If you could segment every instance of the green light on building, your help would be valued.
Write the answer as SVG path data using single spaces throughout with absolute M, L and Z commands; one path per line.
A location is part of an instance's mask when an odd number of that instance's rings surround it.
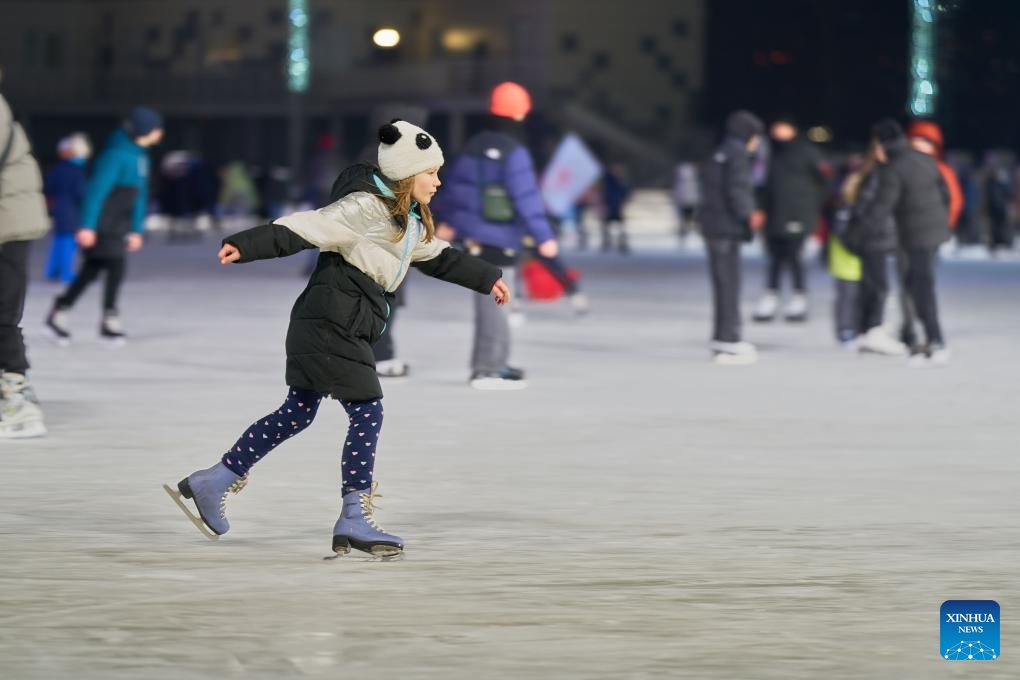
M 937 92 L 935 82 L 935 18 L 936 10 L 933 0 L 912 0 L 911 48 L 910 69 L 911 92 L 908 106 L 911 113 L 917 116 L 932 117 L 935 113 Z
M 307 0 L 288 0 L 289 12 L 288 11 L 289 26 L 287 72 L 289 90 L 293 92 L 305 92 L 309 86 L 310 64 L 308 30 L 309 18 L 307 8 Z

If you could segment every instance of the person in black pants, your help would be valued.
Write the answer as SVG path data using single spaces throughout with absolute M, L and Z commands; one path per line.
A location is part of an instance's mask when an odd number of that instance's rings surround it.
M 42 410 L 27 376 L 29 367 L 23 335 L 20 327 L 27 291 L 27 276 L 30 242 L 45 235 L 50 226 L 42 191 L 42 178 L 28 139 L 21 127 L 15 120 L 6 100 L 0 95 L 0 440 L 41 436 L 46 434 Z
M 939 320 L 935 285 L 934 264 L 938 249 L 950 236 L 948 215 L 949 193 L 934 158 L 910 148 L 901 126 L 895 121 L 887 118 L 874 126 L 873 133 L 878 148 L 888 161 L 880 168 L 876 198 L 861 216 L 862 224 L 884 224 L 891 216 L 895 221 L 904 289 L 909 297 L 911 306 L 922 324 L 925 334 L 924 345 L 910 337 L 904 338 L 910 346 L 912 366 L 929 363 L 944 364 L 950 359 Z
M 704 169 L 701 219 L 702 231 L 706 244 L 713 298 L 714 322 L 710 348 L 717 363 L 742 364 L 753 363 L 757 358 L 756 347 L 741 340 L 739 303 L 740 289 L 740 244 L 753 238 L 752 228 L 759 228 L 763 219 L 761 213 L 755 210 L 749 156 L 760 146 L 763 124 L 753 113 L 737 110 L 728 117 L 724 139 Z
M 784 317 L 790 321 L 804 321 L 808 311 L 802 251 L 805 241 L 813 232 L 819 219 L 827 188 L 829 170 L 819 150 L 799 132 L 791 117 L 780 117 L 770 127 L 771 149 L 767 182 L 763 192 L 763 210 L 766 214 L 765 241 L 768 258 L 766 289 L 752 316 L 757 321 L 771 321 L 777 312 L 781 293 L 781 277 L 784 270 L 789 270 L 792 280 L 793 290 L 784 310 Z
M 118 295 L 124 278 L 126 253 L 139 250 L 143 246 L 144 222 L 148 203 L 149 161 L 147 149 L 162 140 L 164 122 L 159 114 L 144 106 L 133 110 L 122 127 L 114 132 L 97 161 L 87 188 L 81 216 L 82 225 L 75 236 L 85 258 L 82 268 L 68 289 L 56 298 L 45 325 L 59 345 L 69 344 L 71 336 L 66 315 L 86 288 L 105 270 L 106 275 L 100 336 L 107 341 L 122 343 L 125 338 L 117 310 Z

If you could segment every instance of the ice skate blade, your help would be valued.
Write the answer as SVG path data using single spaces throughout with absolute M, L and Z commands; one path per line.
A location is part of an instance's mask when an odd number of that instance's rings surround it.
M 109 338 L 101 337 L 99 341 L 100 345 L 106 349 L 114 350 L 122 348 L 126 346 L 126 340 L 123 338 Z
M 24 439 L 44 437 L 47 433 L 44 423 L 38 420 L 32 420 L 19 423 L 12 423 L 4 424 L 0 421 L 0 440 L 7 439 Z
M 337 557 L 347 555 L 351 552 L 352 548 L 370 555 L 376 558 L 391 558 L 402 554 L 403 550 L 400 546 L 385 544 L 373 544 L 352 540 L 345 536 L 339 535 L 334 537 L 333 542 L 333 550 Z
M 339 552 L 323 557 L 324 561 L 342 560 L 347 561 L 387 562 L 404 560 L 404 555 L 403 551 L 398 551 L 400 552 L 387 554 L 355 553 L 349 553 Z
M 162 484 L 163 488 L 171 498 L 194 525 L 198 528 L 201 533 L 209 539 L 214 541 L 219 540 L 220 536 L 211 531 L 200 518 L 193 513 L 182 501 L 182 493 L 166 484 Z

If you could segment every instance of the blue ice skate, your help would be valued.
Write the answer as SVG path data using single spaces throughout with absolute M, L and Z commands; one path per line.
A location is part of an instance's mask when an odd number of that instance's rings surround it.
M 179 482 L 176 491 L 166 484 L 162 486 L 181 509 L 204 535 L 213 540 L 229 530 L 229 523 L 226 518 L 226 498 L 228 493 L 237 493 L 247 484 L 248 476 L 240 477 L 220 462 L 208 469 L 197 471 Z M 185 499 L 192 499 L 199 514 L 198 518 L 181 499 L 182 495 Z
M 403 549 L 403 540 L 399 537 L 385 532 L 376 523 L 373 516 L 375 498 L 380 497 L 376 492 L 377 485 L 374 481 L 370 489 L 350 492 L 343 497 L 342 512 L 334 527 L 333 534 L 333 549 L 336 554 L 347 554 L 352 548 L 382 557 L 393 556 L 401 553 Z

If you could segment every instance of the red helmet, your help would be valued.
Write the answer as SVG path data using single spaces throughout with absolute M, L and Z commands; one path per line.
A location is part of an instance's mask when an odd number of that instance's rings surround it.
M 496 86 L 492 91 L 490 97 L 490 111 L 493 115 L 510 118 L 519 121 L 523 120 L 530 110 L 532 105 L 530 95 L 524 87 L 514 82 L 507 81 Z

